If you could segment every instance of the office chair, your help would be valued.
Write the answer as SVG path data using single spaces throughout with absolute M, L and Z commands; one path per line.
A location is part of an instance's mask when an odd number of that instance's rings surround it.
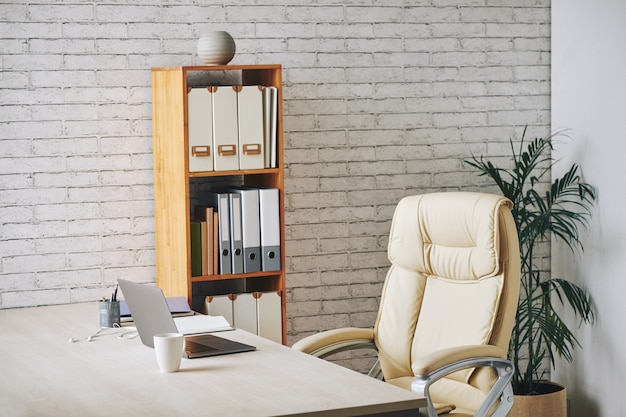
M 388 246 L 388 257 L 391 263 L 384 285 L 377 319 L 373 329 L 352 328 L 331 330 L 306 337 L 293 345 L 295 349 L 323 358 L 335 353 L 358 348 L 375 348 L 379 359 L 369 375 L 382 377 L 387 382 L 423 395 L 428 399 L 428 417 L 449 413 L 450 417 L 473 416 L 505 417 L 513 403 L 513 394 L 510 382 L 514 366 L 506 358 L 518 301 L 520 280 L 520 259 L 516 227 L 511 213 L 512 203 L 504 197 L 481 193 L 449 192 L 404 197 L 399 203 L 393 217 Z

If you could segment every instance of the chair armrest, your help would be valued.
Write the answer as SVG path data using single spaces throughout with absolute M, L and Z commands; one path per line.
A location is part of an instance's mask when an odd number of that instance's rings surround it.
M 506 351 L 495 346 L 487 345 L 469 345 L 444 349 L 430 354 L 420 358 L 412 364 L 412 368 L 414 375 L 428 375 L 447 366 L 463 360 L 473 359 L 481 357 L 491 357 L 504 359 L 507 355 Z
M 317 357 L 321 358 L 347 350 L 363 348 L 370 348 L 375 349 L 373 329 L 351 328 L 342 328 L 321 332 L 304 338 L 294 344 L 292 348 Z
M 513 390 L 510 382 L 513 374 L 513 365 L 506 357 L 506 352 L 494 346 L 480 345 L 482 346 L 465 346 L 445 349 L 426 356 L 412 366 L 415 376 L 410 390 L 426 397 L 428 401 L 428 417 L 436 417 L 437 415 L 433 405 L 429 390 L 433 383 L 451 373 L 464 369 L 479 367 L 491 367 L 496 370 L 498 378 L 487 395 L 485 400 L 474 416 L 479 417 L 487 416 L 489 412 L 493 411 L 490 417 L 506 417 L 513 404 Z M 496 408 L 492 409 L 500 399 L 500 402 Z

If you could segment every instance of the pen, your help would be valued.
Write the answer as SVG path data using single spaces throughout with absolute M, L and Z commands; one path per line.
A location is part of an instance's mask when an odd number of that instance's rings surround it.
M 112 295 L 111 300 L 112 302 L 117 301 L 117 297 L 118 285 L 116 285 L 115 289 Z

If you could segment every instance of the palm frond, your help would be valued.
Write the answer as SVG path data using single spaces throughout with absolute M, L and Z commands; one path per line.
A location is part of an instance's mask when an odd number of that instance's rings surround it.
M 564 306 L 568 305 L 574 313 L 576 317 L 580 319 L 580 324 L 595 324 L 595 313 L 591 297 L 584 289 L 569 281 L 559 278 L 552 278 L 545 281 L 545 285 L 550 287 L 550 291 L 559 301 Z

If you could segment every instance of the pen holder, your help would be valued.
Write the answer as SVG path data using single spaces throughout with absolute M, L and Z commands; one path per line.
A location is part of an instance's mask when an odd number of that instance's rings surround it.
M 120 326 L 120 301 L 99 301 L 99 308 L 100 328 L 111 328 Z

